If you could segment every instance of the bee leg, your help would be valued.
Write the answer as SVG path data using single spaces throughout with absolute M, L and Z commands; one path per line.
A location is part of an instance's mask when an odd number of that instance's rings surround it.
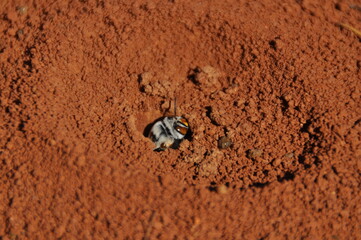
M 167 146 L 166 147 L 165 143 L 161 143 L 159 147 L 155 148 L 154 151 L 158 152 L 166 150 Z
M 153 151 L 158 152 L 164 151 L 165 149 L 158 147 L 159 148 L 154 148 Z

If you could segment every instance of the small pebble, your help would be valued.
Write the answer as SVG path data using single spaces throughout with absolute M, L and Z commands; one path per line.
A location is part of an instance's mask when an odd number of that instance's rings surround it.
M 292 152 L 285 154 L 284 157 L 289 158 L 293 158 L 294 157 L 294 153 Z
M 217 187 L 216 190 L 218 194 L 227 194 L 228 193 L 228 189 L 225 185 L 221 185 Z
M 247 158 L 251 159 L 255 159 L 259 157 L 263 154 L 263 150 L 259 149 L 249 149 L 247 152 Z
M 276 167 L 280 165 L 282 161 L 280 160 L 282 159 L 276 159 L 272 162 L 272 166 Z
M 19 14 L 22 15 L 26 14 L 28 9 L 28 7 L 26 6 L 20 6 L 16 8 Z
M 232 144 L 232 142 L 229 137 L 225 136 L 221 137 L 218 141 L 218 147 L 221 149 L 225 149 L 231 146 Z
M 16 33 L 16 37 L 20 40 L 23 38 L 24 34 L 24 33 L 23 29 L 19 29 Z

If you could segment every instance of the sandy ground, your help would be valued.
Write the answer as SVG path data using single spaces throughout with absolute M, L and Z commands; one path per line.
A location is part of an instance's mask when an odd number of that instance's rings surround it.
M 361 239 L 361 93 L 361 39 L 352 31 L 339 25 L 344 23 L 361 30 L 361 1 L 238 1 L 234 0 L 220 1 L 156 0 L 114 1 L 89 0 L 69 1 L 15 1 L 3 0 L 0 7 L 0 239 L 334 239 Z M 173 98 L 177 98 L 177 113 L 188 120 L 191 130 L 178 149 L 154 152 L 154 143 L 145 135 L 153 122 L 161 117 L 173 115 Z

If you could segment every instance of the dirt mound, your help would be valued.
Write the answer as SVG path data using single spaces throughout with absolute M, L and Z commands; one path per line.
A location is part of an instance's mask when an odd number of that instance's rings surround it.
M 0 239 L 100 239 L 318 239 L 356 239 L 360 236 L 361 132 L 361 49 L 360 40 L 355 33 L 338 25 L 343 22 L 360 30 L 361 3 L 310 1 L 141 1 L 125 2 L 95 0 L 52 2 L 38 0 L 27 3 L 16 1 L 1 3 L 0 20 L 0 158 L 1 162 L 0 219 Z M 155 145 L 144 135 L 151 123 L 163 116 L 171 114 L 173 98 L 177 98 L 177 112 L 188 120 L 191 132 L 176 151 L 152 152 Z

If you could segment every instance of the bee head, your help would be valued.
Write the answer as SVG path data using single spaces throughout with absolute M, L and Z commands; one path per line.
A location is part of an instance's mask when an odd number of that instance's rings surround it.
M 186 135 L 189 127 L 189 125 L 186 119 L 182 117 L 176 117 L 177 122 L 176 120 L 174 127 L 176 130 L 178 132 L 184 136 Z

